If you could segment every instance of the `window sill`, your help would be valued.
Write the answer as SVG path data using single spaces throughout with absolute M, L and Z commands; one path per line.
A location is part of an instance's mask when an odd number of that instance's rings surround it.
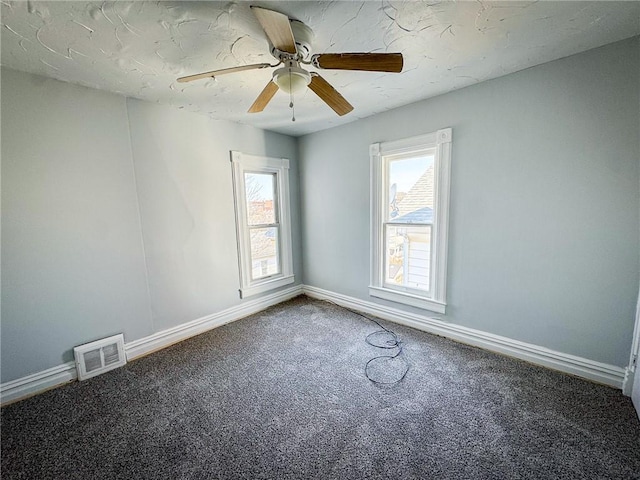
M 292 283 L 294 282 L 294 275 L 289 275 L 285 276 L 282 276 L 264 281 L 241 289 L 240 292 L 240 297 L 243 299 L 247 297 L 266 292 Z
M 445 314 L 446 304 L 441 302 L 440 302 L 415 295 L 391 290 L 379 287 L 369 286 L 369 295 L 375 297 L 427 310 L 442 314 Z

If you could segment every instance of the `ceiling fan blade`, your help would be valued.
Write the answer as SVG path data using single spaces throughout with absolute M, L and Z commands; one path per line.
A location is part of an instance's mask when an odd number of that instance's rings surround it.
M 272 45 L 280 51 L 295 54 L 297 53 L 296 45 L 289 18 L 285 15 L 281 13 L 252 5 L 251 9 L 257 18 L 270 41 Z
M 183 83 L 201 79 L 206 78 L 211 78 L 226 74 L 249 70 L 257 69 L 261 69 L 269 67 L 272 67 L 272 65 L 268 63 L 261 63 L 255 64 L 228 68 L 211 71 L 183 77 L 177 79 L 178 82 Z
M 325 69 L 354 70 L 386 72 L 398 73 L 402 71 L 403 65 L 403 57 L 401 53 L 344 53 L 340 54 L 316 54 L 312 56 L 311 60 L 314 66 Z
M 315 93 L 330 107 L 340 116 L 347 114 L 353 110 L 353 106 L 323 78 L 315 72 L 311 73 L 312 78 L 309 87 Z
M 270 81 L 259 95 L 252 105 L 248 111 L 248 113 L 255 113 L 262 112 L 279 88 L 273 81 Z

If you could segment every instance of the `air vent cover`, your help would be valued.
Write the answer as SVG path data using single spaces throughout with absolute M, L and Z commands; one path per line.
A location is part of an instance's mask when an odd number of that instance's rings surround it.
M 114 336 L 103 339 L 82 345 L 74 348 L 74 353 L 78 376 L 78 380 L 84 380 L 114 369 L 126 364 L 126 359 L 124 347 L 124 338 L 122 333 Z

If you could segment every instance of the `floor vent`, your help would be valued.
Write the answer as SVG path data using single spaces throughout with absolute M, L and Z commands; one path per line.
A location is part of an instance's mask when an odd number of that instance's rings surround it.
M 114 336 L 103 339 L 82 345 L 74 348 L 75 361 L 79 380 L 84 380 L 114 369 L 126 364 L 126 359 L 124 345 L 124 338 L 122 333 Z

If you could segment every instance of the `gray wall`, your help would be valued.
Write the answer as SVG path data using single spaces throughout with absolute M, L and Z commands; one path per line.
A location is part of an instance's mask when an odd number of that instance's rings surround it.
M 296 139 L 289 137 L 227 122 L 217 121 L 170 107 L 127 99 L 131 129 L 132 143 L 150 291 L 154 313 L 153 322 L 155 330 L 162 330 L 203 316 L 238 303 L 239 279 L 230 150 L 290 159 L 290 178 L 294 255 L 294 272 L 297 284 L 302 283 L 299 223 L 298 175 L 296 157 Z
M 298 284 L 302 278 L 300 246 L 296 149 L 296 139 L 227 122 L 216 122 L 205 117 L 2 68 L 1 82 L 2 198 L 2 269 L 1 382 L 5 382 L 70 361 L 73 346 L 123 331 L 128 342 L 240 303 L 229 149 L 291 159 L 291 188 L 294 258 L 294 271 Z
M 639 90 L 640 80 L 639 39 L 635 38 L 543 65 L 336 128 L 302 137 L 299 144 L 303 221 L 304 283 L 361 299 L 402 308 L 397 304 L 369 297 L 369 144 L 408 137 L 447 127 L 453 127 L 452 188 L 447 313 L 446 317 L 406 307 L 405 310 L 618 366 L 627 366 L 639 278 Z
M 326 289 L 383 304 L 398 305 L 369 297 L 369 144 L 428 132 L 444 127 L 454 128 L 448 314 L 441 319 L 623 367 L 628 359 L 639 273 L 639 47 L 637 39 L 607 46 L 326 131 L 296 139 L 56 81 L 2 68 L 2 314 L 1 339 L 2 383 L 70 361 L 72 346 L 123 331 L 127 342 L 240 303 L 229 150 L 290 158 L 295 280 Z M 299 194 L 297 158 L 301 159 Z

